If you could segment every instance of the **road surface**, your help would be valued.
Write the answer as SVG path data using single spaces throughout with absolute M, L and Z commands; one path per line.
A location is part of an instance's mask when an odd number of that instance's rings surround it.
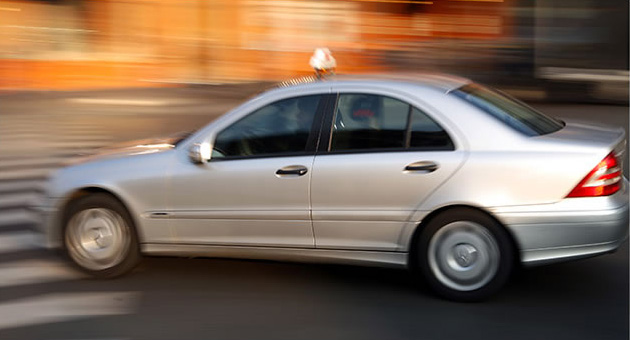
M 198 128 L 235 105 L 253 92 L 219 88 L 180 88 L 176 89 L 53 93 L 20 93 L 0 96 L 3 108 L 0 117 L 0 339 L 328 339 L 601 339 L 628 339 L 628 242 L 616 254 L 520 271 L 503 291 L 490 301 L 474 304 L 459 304 L 438 299 L 405 271 L 375 268 L 211 259 L 145 258 L 139 268 L 127 277 L 105 281 L 86 279 L 69 267 L 57 253 L 45 251 L 34 246 L 31 230 L 36 220 L 25 207 L 43 193 L 46 177 L 70 156 L 118 141 L 162 135 Z M 628 107 L 619 106 L 533 104 L 551 115 L 628 127 Z M 627 159 L 624 172 L 628 176 Z

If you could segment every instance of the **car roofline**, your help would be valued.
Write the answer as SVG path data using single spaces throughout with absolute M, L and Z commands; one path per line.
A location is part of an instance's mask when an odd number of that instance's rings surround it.
M 299 78 L 294 78 L 280 83 L 272 88 L 289 88 L 301 86 L 311 86 L 315 84 L 339 84 L 361 82 L 409 84 L 435 89 L 446 93 L 473 82 L 466 78 L 451 75 L 436 73 L 411 73 L 407 74 L 395 73 L 387 73 L 383 74 L 332 75 L 320 80 L 313 76 L 307 76 Z

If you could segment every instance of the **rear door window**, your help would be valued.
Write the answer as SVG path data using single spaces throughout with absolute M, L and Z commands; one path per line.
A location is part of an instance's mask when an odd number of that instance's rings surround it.
M 453 150 L 454 146 L 449 136 L 440 125 L 420 110 L 403 101 L 386 96 L 359 93 L 357 94 L 340 94 L 336 106 L 332 136 L 329 151 L 365 151 L 418 149 L 427 150 Z
M 436 122 L 423 112 L 416 108 L 412 108 L 410 127 L 409 140 L 407 145 L 412 148 L 430 149 L 439 150 L 453 150 L 454 146 L 449 136 Z

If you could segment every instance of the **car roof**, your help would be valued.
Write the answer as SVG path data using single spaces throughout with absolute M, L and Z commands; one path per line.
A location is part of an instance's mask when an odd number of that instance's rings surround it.
M 310 87 L 317 84 L 326 84 L 334 83 L 338 84 L 351 83 L 377 83 L 382 85 L 409 84 L 435 89 L 445 93 L 467 84 L 472 83 L 472 81 L 468 79 L 456 76 L 436 73 L 408 73 L 404 74 L 398 73 L 387 73 L 385 74 L 347 75 L 332 75 L 320 80 L 313 76 L 309 76 L 291 79 L 281 83 L 276 87 L 284 88 L 298 86 L 306 86 Z

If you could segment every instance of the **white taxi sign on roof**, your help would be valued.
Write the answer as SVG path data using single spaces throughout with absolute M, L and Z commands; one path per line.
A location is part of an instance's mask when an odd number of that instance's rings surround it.
M 318 78 L 319 78 L 323 75 L 330 73 L 334 73 L 334 71 L 337 65 L 335 59 L 328 48 L 316 48 L 313 55 L 310 59 L 310 66 L 313 67 Z

